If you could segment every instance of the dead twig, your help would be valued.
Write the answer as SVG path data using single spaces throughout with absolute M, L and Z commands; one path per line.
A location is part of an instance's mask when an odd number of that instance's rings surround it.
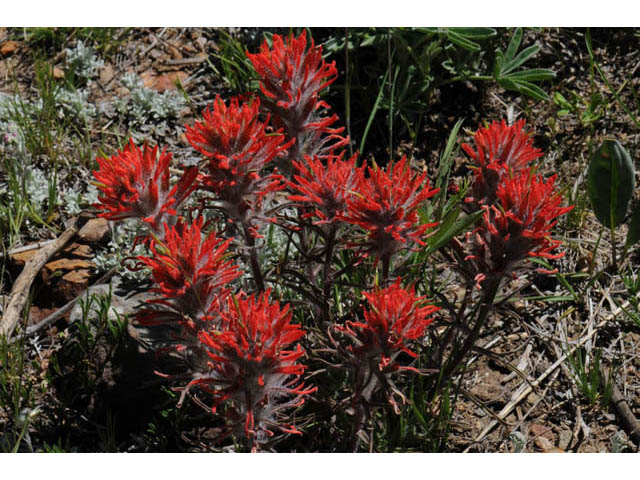
M 63 247 L 78 231 L 92 215 L 85 213 L 72 219 L 68 228 L 53 242 L 43 247 L 30 259 L 25 264 L 24 268 L 12 287 L 7 307 L 0 321 L 0 334 L 9 339 L 18 323 L 27 300 L 30 288 L 38 273 L 51 257 Z

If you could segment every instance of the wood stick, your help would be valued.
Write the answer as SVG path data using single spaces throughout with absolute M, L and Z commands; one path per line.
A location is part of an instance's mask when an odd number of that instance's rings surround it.
M 11 290 L 7 307 L 0 321 L 0 335 L 5 335 L 8 340 L 14 331 L 19 321 L 28 297 L 31 286 L 37 275 L 42 268 L 52 256 L 62 248 L 78 231 L 87 220 L 92 217 L 90 214 L 84 213 L 79 216 L 72 219 L 68 228 L 53 242 L 43 247 L 30 259 L 26 263 L 21 273 L 16 280 Z

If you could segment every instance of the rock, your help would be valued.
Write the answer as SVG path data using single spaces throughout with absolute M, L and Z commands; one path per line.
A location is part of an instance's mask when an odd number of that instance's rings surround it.
M 80 258 L 90 259 L 93 257 L 92 250 L 90 246 L 86 244 L 73 243 L 63 249 L 63 253 L 64 253 L 68 256 Z
M 571 431 L 569 430 L 561 430 L 558 435 L 559 439 L 558 440 L 558 447 L 563 450 L 567 450 L 571 442 L 573 436 Z
M 0 55 L 3 56 L 8 56 L 14 53 L 17 49 L 19 44 L 15 41 L 10 40 L 3 42 L 0 46 Z
M 114 71 L 113 66 L 110 64 L 106 64 L 100 69 L 99 76 L 99 81 L 102 86 L 106 86 L 113 78 L 115 74 Z
M 110 231 L 108 221 L 103 218 L 93 218 L 88 221 L 80 230 L 77 235 L 80 240 L 86 243 L 98 243 L 109 238 Z
M 551 441 L 544 437 L 540 436 L 535 438 L 534 442 L 537 447 L 544 452 L 548 452 L 553 449 L 555 448 Z
M 172 71 L 156 76 L 148 70 L 141 75 L 145 87 L 153 89 L 159 92 L 163 92 L 169 90 L 176 90 L 176 81 L 184 82 L 189 76 L 186 72 L 178 71 Z
M 72 300 L 82 293 L 88 286 L 91 275 L 89 270 L 82 269 L 71 271 L 62 276 L 60 280 L 55 283 L 54 292 L 66 302 L 67 302 Z
M 48 277 L 52 275 L 57 271 L 68 271 L 80 269 L 89 269 L 93 268 L 93 264 L 85 260 L 79 259 L 74 259 L 62 258 L 50 262 L 44 265 L 44 271 Z
M 38 249 L 29 250 L 12 254 L 10 258 L 15 265 L 19 267 L 23 267 L 26 263 L 28 261 L 40 250 Z
M 535 437 L 543 437 L 550 441 L 555 441 L 555 435 L 552 430 L 548 427 L 540 424 L 533 423 L 529 425 L 529 435 Z

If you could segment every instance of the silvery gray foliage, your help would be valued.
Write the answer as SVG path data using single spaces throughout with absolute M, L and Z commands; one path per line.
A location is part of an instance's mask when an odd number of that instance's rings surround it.
M 121 266 L 125 258 L 148 254 L 146 247 L 140 243 L 132 250 L 131 247 L 134 243 L 136 236 L 141 235 L 145 226 L 135 219 L 128 219 L 116 222 L 109 222 L 113 229 L 113 234 L 106 250 L 97 252 L 93 260 L 99 272 L 105 272 L 116 266 Z M 139 282 L 148 279 L 149 275 L 148 269 L 142 269 L 138 271 L 132 271 L 126 268 L 122 268 L 120 272 L 120 276 L 127 279 Z
M 56 95 L 56 105 L 61 108 L 60 115 L 61 117 L 65 117 L 70 114 L 86 125 L 92 117 L 95 117 L 97 110 L 94 104 L 88 102 L 88 91 L 84 90 L 84 89 L 71 91 L 64 89 L 59 89 Z
M 104 62 L 96 56 L 92 48 L 84 45 L 82 41 L 78 39 L 75 48 L 70 49 L 66 49 L 66 61 L 69 66 L 74 68 L 75 74 L 86 79 L 92 79 L 98 75 L 98 69 L 104 65 Z
M 139 141 L 150 136 L 159 139 L 167 135 L 174 122 L 179 119 L 180 113 L 185 107 L 186 101 L 180 94 L 174 91 L 167 91 L 160 93 L 152 89 L 145 87 L 140 77 L 134 73 L 128 73 L 123 76 L 122 83 L 130 92 L 128 96 L 117 98 L 113 104 L 116 113 L 123 117 L 128 127 L 133 133 L 134 140 Z M 107 112 L 112 105 L 103 105 L 100 110 Z

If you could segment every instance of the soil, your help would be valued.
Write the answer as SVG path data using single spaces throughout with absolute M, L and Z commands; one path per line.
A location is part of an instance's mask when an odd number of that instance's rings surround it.
M 621 315 L 612 316 L 617 304 L 629 299 L 620 278 L 604 273 L 601 280 L 586 288 L 584 276 L 569 279 L 586 294 L 577 302 L 543 302 L 540 296 L 566 294 L 555 281 L 542 274 L 514 280 L 507 291 L 514 290 L 514 296 L 507 296 L 477 344 L 486 346 L 489 354 L 479 350 L 465 372 L 453 414 L 447 450 L 479 452 L 585 452 L 638 451 L 638 444 L 633 441 L 614 405 L 589 400 L 578 390 L 571 365 L 565 361 L 502 417 L 501 412 L 521 386 L 534 381 L 563 355 L 563 337 L 575 343 L 596 328 L 603 318 L 610 318 L 580 349 L 592 360 L 598 351 L 603 370 L 611 369 L 614 381 L 635 416 L 640 418 L 640 330 Z M 428 165 L 434 163 L 457 119 L 464 117 L 465 141 L 481 121 L 507 118 L 526 118 L 536 146 L 547 152 L 539 169 L 545 174 L 557 173 L 570 199 L 584 199 L 584 176 L 591 151 L 606 137 L 616 136 L 626 147 L 634 160 L 638 155 L 640 132 L 590 64 L 583 29 L 547 28 L 527 31 L 522 44 L 540 43 L 543 48 L 529 67 L 550 68 L 556 72 L 555 80 L 545 85 L 546 92 L 577 99 L 575 111 L 563 116 L 554 101 L 536 102 L 489 82 L 481 84 L 453 83 L 436 93 L 419 145 L 414 145 L 413 156 Z M 126 72 L 136 72 L 158 91 L 174 88 L 174 79 L 179 79 L 191 100 L 180 121 L 189 124 L 218 94 L 229 95 L 229 88 L 208 64 L 217 50 L 218 32 L 210 29 L 124 29 L 116 34 L 123 43 L 107 57 L 88 99 L 95 103 L 115 96 L 123 87 L 120 80 Z M 631 87 L 640 88 L 640 38 L 635 31 L 620 29 L 592 29 L 593 48 L 598 63 L 625 105 L 639 105 Z M 605 269 L 609 263 L 610 239 L 604 234 L 595 257 L 592 250 L 601 230 L 594 216 L 589 213 L 561 227 L 568 254 L 556 264 L 562 273 Z M 34 93 L 33 48 L 11 36 L 11 42 L 0 55 L 0 92 L 10 93 L 16 90 L 28 97 Z M 146 355 L 126 340 L 119 361 L 145 357 L 136 377 L 119 382 L 115 380 L 122 372 L 118 365 L 109 365 L 100 371 L 101 392 L 108 392 L 106 399 L 132 405 L 140 402 L 133 387 L 153 370 Z M 32 323 L 37 322 L 69 299 L 43 297 L 35 298 Z M 163 140 L 175 156 L 188 155 L 189 147 L 179 130 Z M 253 52 L 258 47 L 261 32 L 246 29 L 234 31 Z M 603 101 L 590 124 L 581 118 L 590 100 L 599 96 Z M 91 405 L 97 419 L 105 414 L 95 397 L 74 399 Z M 67 329 L 65 316 L 48 332 L 52 337 Z M 52 67 L 61 67 L 65 58 L 56 52 L 48 59 Z M 0 45 L 9 40 L 11 32 L 0 28 Z M 384 152 L 386 144 L 371 146 L 372 151 Z M 462 161 L 456 175 L 468 173 Z M 17 275 L 19 268 L 10 266 L 10 275 Z M 497 425 L 482 435 L 486 428 L 497 420 Z M 68 386 L 57 390 L 65 392 L 78 387 Z M 102 151 L 107 151 L 115 145 L 102 145 Z M 130 418 L 143 415 L 138 408 Z M 48 357 L 45 350 L 40 357 L 43 363 Z

